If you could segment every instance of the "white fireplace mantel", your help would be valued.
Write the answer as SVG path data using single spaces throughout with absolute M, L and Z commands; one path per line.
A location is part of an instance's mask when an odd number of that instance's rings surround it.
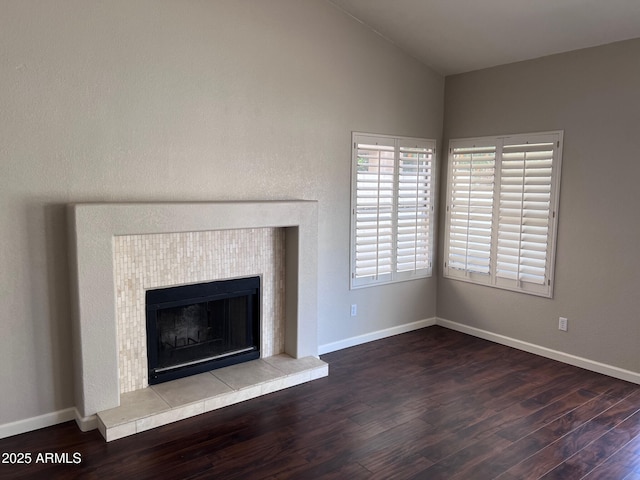
M 285 232 L 285 280 L 286 297 L 285 352 L 293 358 L 317 356 L 317 201 L 292 200 L 287 201 L 202 202 L 198 203 L 93 203 L 68 205 L 70 255 L 74 322 L 74 344 L 76 399 L 79 426 L 91 424 L 90 418 L 99 412 L 120 406 L 120 398 L 113 260 L 113 236 L 128 235 L 223 230 L 270 227 L 283 228 Z

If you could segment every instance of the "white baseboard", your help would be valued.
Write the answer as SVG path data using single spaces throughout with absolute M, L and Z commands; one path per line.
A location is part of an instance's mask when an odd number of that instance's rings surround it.
M 93 415 L 86 417 L 82 417 L 79 411 L 75 407 L 74 409 L 75 413 L 74 417 L 77 425 L 82 432 L 85 432 L 99 428 L 98 427 L 98 420 L 97 415 Z
M 385 329 L 354 337 L 351 337 L 340 341 L 318 346 L 318 350 L 320 355 L 343 349 L 400 334 L 430 326 L 436 325 L 436 317 L 431 318 L 417 321 L 411 323 Z
M 627 370 L 563 352 L 505 336 L 437 317 L 436 324 L 463 333 L 521 350 L 568 364 L 613 377 L 634 383 L 640 384 L 640 373 Z
M 76 409 L 73 407 L 66 409 L 9 423 L 0 425 L 0 438 L 4 438 L 32 431 L 51 426 L 75 419 L 76 413 Z
M 640 384 L 640 373 L 623 369 L 541 346 L 437 317 L 433 317 L 403 325 L 385 329 L 327 344 L 318 346 L 319 354 L 324 354 L 430 326 L 437 325 L 497 343 L 606 375 L 634 383 Z M 98 428 L 97 416 L 82 417 L 76 408 L 72 407 L 63 410 L 6 424 L 0 426 L 0 439 L 51 426 L 71 420 L 75 420 L 81 431 L 85 432 Z

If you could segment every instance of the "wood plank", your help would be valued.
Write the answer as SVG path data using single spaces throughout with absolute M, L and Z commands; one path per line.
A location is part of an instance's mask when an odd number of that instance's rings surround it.
M 94 478 L 267 479 L 330 478 L 418 479 L 557 478 L 637 478 L 640 472 L 640 386 L 635 385 L 436 326 L 323 355 L 331 369 L 328 377 L 106 444 L 97 431 L 83 433 L 71 422 L 0 440 L 0 452 L 80 453 L 80 464 L 34 463 L 27 465 L 0 464 L 0 478 Z

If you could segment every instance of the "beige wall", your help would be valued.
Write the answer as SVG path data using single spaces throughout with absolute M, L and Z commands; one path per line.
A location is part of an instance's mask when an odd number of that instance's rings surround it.
M 74 202 L 161 201 L 298 198 L 319 200 L 319 344 L 325 345 L 434 316 L 436 312 L 436 278 L 349 291 L 349 234 L 350 142 L 352 130 L 442 139 L 443 105 L 446 101 L 445 138 L 562 129 L 565 135 L 555 293 L 552 301 L 439 278 L 437 316 L 640 373 L 640 257 L 634 253 L 640 234 L 638 219 L 640 164 L 634 142 L 640 130 L 640 39 L 451 77 L 445 80 L 322 0 L 109 0 L 3 0 L 0 18 L 0 290 L 3 302 L 0 383 L 0 426 L 74 406 L 65 204 Z M 569 332 L 557 331 L 557 317 L 569 317 Z M 358 303 L 358 317 L 349 317 L 351 303 Z
M 564 142 L 554 299 L 547 299 L 462 283 L 440 277 L 438 281 L 438 317 L 636 372 L 640 372 L 640 256 L 637 251 L 640 238 L 640 190 L 637 183 L 640 178 L 640 159 L 637 146 L 640 124 L 640 39 L 449 77 L 446 81 L 444 146 L 450 138 L 564 129 Z M 565 333 L 557 330 L 558 316 L 569 317 L 569 330 Z M 441 213 L 445 204 L 441 195 Z
M 73 397 L 70 312 L 65 203 L 99 201 L 166 201 L 298 198 L 319 200 L 319 344 L 326 344 L 435 316 L 435 279 L 349 292 L 349 230 L 350 142 L 352 130 L 441 139 L 444 80 L 323 0 L 217 0 L 213 1 L 99 0 L 2 0 L 0 22 L 0 266 L 3 332 L 0 351 L 0 425 L 72 407 Z M 351 303 L 358 303 L 358 317 L 349 317 Z

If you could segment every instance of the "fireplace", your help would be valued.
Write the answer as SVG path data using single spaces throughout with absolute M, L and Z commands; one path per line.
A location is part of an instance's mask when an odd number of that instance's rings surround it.
M 152 385 L 243 362 L 260 358 L 260 277 L 249 277 L 150 290 L 146 294 L 148 381 Z
M 117 312 L 124 299 L 116 289 L 116 266 L 119 262 L 114 256 L 120 239 L 143 241 L 139 248 L 147 250 L 146 240 L 153 240 L 158 236 L 173 241 L 175 236 L 206 236 L 210 233 L 234 232 L 244 229 L 275 229 L 284 235 L 284 276 L 279 288 L 284 292 L 281 320 L 283 349 L 274 350 L 269 345 L 267 335 L 261 333 L 261 363 L 273 358 L 275 363 L 281 362 L 278 350 L 297 362 L 307 363 L 306 357 L 317 357 L 317 246 L 318 235 L 317 202 L 301 200 L 174 203 L 94 203 L 69 205 L 68 210 L 75 366 L 77 423 L 83 431 L 99 427 L 96 413 L 116 409 L 125 395 L 148 395 L 147 378 L 146 331 L 142 337 L 142 348 L 122 352 L 121 334 L 126 343 L 138 342 L 139 332 L 145 329 L 145 290 L 175 285 L 229 278 L 238 278 L 256 274 L 256 270 L 244 273 L 227 272 L 223 264 L 221 275 L 213 279 L 209 272 L 200 272 L 202 264 L 199 260 L 177 268 L 175 260 L 186 261 L 185 251 L 179 246 L 175 257 L 163 256 L 149 263 L 128 258 L 122 264 L 136 279 L 139 275 L 142 283 L 132 282 L 131 296 L 133 300 L 122 309 L 124 318 L 138 317 L 138 311 L 142 310 L 141 321 L 131 330 L 121 329 Z M 238 385 L 220 399 L 210 399 L 184 407 L 194 414 L 201 413 L 273 391 L 272 386 L 265 382 L 252 385 Z M 319 377 L 306 372 L 291 372 L 285 381 L 277 380 L 275 386 L 282 388 Z M 209 278 L 164 279 L 164 266 L 170 270 L 191 271 Z M 261 308 L 263 330 L 268 307 L 264 301 L 269 282 L 261 284 L 263 302 Z M 121 428 L 120 433 L 142 431 L 145 420 Z M 184 412 L 165 406 L 162 413 L 164 421 Z M 149 275 L 157 281 L 150 285 L 144 280 Z M 251 366 L 252 361 L 227 368 Z M 225 369 L 211 371 L 212 377 Z M 198 377 L 193 376 L 175 381 L 180 382 Z M 210 250 L 205 248 L 202 254 L 206 256 Z M 166 387 L 168 382 L 152 388 Z M 235 247 L 231 244 L 228 250 L 232 253 Z M 322 375 L 328 375 L 325 364 Z M 128 378 L 132 385 L 123 385 Z

